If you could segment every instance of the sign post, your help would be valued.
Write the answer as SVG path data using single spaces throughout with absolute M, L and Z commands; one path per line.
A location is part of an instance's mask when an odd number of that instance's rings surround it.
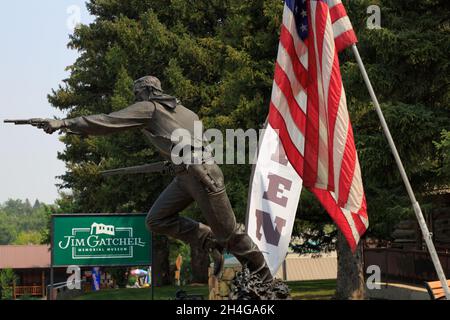
M 52 237 L 51 246 L 51 268 L 75 266 L 86 267 L 106 266 L 110 267 L 127 266 L 152 266 L 153 271 L 152 250 L 152 237 L 146 227 L 145 220 L 146 214 L 60 214 L 52 215 L 51 232 Z M 51 273 L 51 291 L 54 283 L 53 272 Z M 53 300 L 53 291 L 50 296 Z

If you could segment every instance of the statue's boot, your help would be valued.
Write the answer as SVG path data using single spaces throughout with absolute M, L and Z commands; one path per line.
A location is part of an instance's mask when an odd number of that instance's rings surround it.
M 258 275 L 262 282 L 265 283 L 272 282 L 273 278 L 269 268 L 262 253 L 260 251 L 256 245 L 252 240 L 247 234 L 235 232 L 231 238 L 228 243 L 228 249 L 239 261 L 242 265 L 247 267 L 252 275 Z
M 263 283 L 268 283 L 273 281 L 273 277 L 268 266 L 266 262 L 264 262 L 264 263 L 259 269 L 255 271 L 251 271 L 251 274 L 256 274 L 260 278 Z
M 204 244 L 204 248 L 209 254 L 214 264 L 213 275 L 218 278 L 223 270 L 224 264 L 224 249 L 212 236 L 208 236 L 205 240 Z

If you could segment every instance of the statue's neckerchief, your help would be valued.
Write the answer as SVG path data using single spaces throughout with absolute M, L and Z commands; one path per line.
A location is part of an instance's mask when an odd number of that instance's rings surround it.
M 166 94 L 160 93 L 154 94 L 156 93 L 151 93 L 149 97 L 149 101 L 153 101 L 158 103 L 170 110 L 174 110 L 179 103 L 180 103 L 178 99 L 172 96 Z

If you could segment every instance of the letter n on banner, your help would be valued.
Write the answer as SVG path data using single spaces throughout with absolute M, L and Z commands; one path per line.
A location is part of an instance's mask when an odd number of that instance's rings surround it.
M 273 275 L 277 273 L 286 256 L 291 238 L 296 213 L 302 189 L 302 180 L 287 160 L 283 147 L 279 140 L 277 133 L 268 125 L 266 129 L 260 146 L 258 159 L 254 169 L 249 197 L 249 203 L 247 217 L 247 233 L 257 245 L 264 255 L 267 263 Z

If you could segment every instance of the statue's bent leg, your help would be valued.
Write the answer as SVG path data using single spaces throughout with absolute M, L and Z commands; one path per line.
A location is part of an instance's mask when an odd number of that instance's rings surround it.
M 147 228 L 154 233 L 166 235 L 194 245 L 201 246 L 206 238 L 211 232 L 210 228 L 189 218 L 180 216 L 179 213 L 193 203 L 193 199 L 187 190 L 183 190 L 179 183 L 179 179 L 177 176 L 172 182 L 158 198 L 149 212 L 146 219 Z
M 217 165 L 196 165 L 193 171 L 191 168 L 188 176 L 190 183 L 188 184 L 192 197 L 196 200 L 210 227 L 217 241 L 237 258 L 242 264 L 247 266 L 252 273 L 257 273 L 263 281 L 272 281 L 272 276 L 268 268 L 263 255 L 255 244 L 247 234 L 238 231 L 235 216 L 225 189 L 224 180 L 222 172 Z M 206 178 L 201 176 L 206 174 Z M 183 180 L 183 184 L 188 183 Z

